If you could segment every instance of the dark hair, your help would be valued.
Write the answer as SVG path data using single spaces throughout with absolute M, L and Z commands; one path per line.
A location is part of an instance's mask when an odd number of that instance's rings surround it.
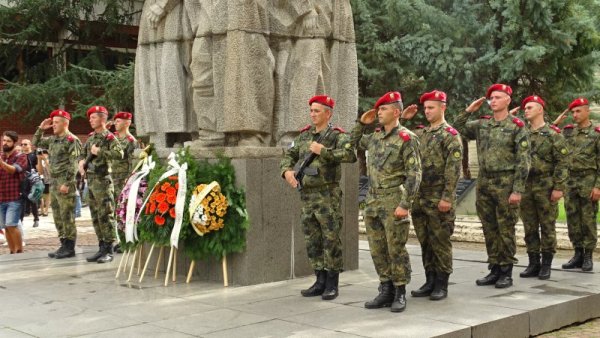
M 6 136 L 12 139 L 13 142 L 17 142 L 18 140 L 18 134 L 14 131 L 5 131 L 3 134 L 3 136 Z

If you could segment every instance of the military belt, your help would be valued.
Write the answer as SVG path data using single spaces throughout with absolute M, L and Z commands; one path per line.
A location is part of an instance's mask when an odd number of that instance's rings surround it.
M 585 170 L 571 170 L 570 173 L 571 176 L 581 177 L 597 173 L 595 169 L 587 169 Z
M 394 187 L 382 188 L 370 188 L 368 193 L 374 196 L 380 195 L 379 196 L 383 195 L 387 195 L 396 193 L 400 193 L 400 186 L 392 186 Z
M 320 192 L 325 191 L 329 191 L 339 187 L 339 183 L 329 183 L 331 184 L 326 184 L 318 186 L 312 187 L 303 187 L 301 191 L 303 193 L 307 194 Z
M 507 171 L 487 172 L 480 172 L 482 177 L 487 178 L 497 178 L 514 175 L 514 171 L 512 170 L 507 170 Z

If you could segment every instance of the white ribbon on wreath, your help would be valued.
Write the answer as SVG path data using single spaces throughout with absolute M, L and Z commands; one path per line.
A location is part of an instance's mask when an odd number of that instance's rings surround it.
M 126 208 L 125 234 L 126 242 L 128 243 L 138 241 L 137 222 L 137 218 L 135 214 L 136 207 L 139 189 L 141 182 L 150 172 L 156 164 L 150 155 L 144 162 L 142 168 L 131 176 L 127 182 L 131 182 Z M 140 207 L 139 213 L 140 215 L 144 209 Z

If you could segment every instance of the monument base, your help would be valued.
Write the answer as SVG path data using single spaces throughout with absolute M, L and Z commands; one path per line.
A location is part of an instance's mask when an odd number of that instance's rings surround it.
M 301 205 L 299 192 L 288 185 L 280 176 L 279 164 L 284 154 L 283 148 L 191 148 L 190 152 L 196 159 L 213 159 L 222 154 L 230 158 L 235 169 L 237 185 L 244 188 L 246 195 L 246 204 L 250 222 L 250 226 L 246 235 L 246 249 L 241 253 L 228 255 L 227 260 L 229 283 L 239 285 L 250 285 L 285 280 L 314 273 L 308 261 L 302 226 L 300 222 L 300 211 Z M 340 183 L 343 192 L 342 209 L 344 220 L 341 235 L 343 249 L 345 270 L 354 270 L 358 268 L 358 167 L 353 164 L 343 164 L 342 169 L 342 179 Z M 223 281 L 221 260 L 211 259 L 206 261 L 197 261 L 193 280 Z M 190 261 L 180 256 L 177 263 L 177 274 L 187 273 Z M 163 158 L 176 149 L 163 148 L 158 151 L 159 157 Z M 152 257 L 157 257 L 156 250 Z

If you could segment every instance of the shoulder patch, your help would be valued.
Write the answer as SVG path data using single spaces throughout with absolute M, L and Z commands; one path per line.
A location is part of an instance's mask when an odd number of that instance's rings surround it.
M 307 125 L 300 130 L 301 133 L 308 131 L 311 127 L 311 125 L 309 124 Z
M 485 116 L 480 116 L 480 119 L 486 119 L 488 120 L 492 118 L 492 116 L 490 115 L 483 115 Z
M 114 134 L 110 133 L 109 132 L 106 136 L 106 139 L 110 141 L 114 140 L 115 138 Z
M 557 133 L 561 133 L 561 129 L 555 125 L 550 125 L 550 128 L 553 130 Z
M 425 127 L 425 125 L 421 124 L 420 123 L 417 127 L 416 125 L 416 129 L 424 129 Z
M 88 136 L 90 136 L 90 137 L 94 135 L 95 131 L 94 133 L 93 131 L 89 133 Z
M 600 126 L 599 126 L 594 129 L 597 133 L 600 133 Z
M 128 141 L 133 143 L 134 141 L 135 143 L 135 139 L 132 135 L 128 135 L 127 138 Z
M 458 131 L 452 127 L 449 127 L 445 128 L 445 130 L 454 136 L 456 136 L 458 133 Z
M 337 131 L 341 133 L 346 133 L 346 131 L 340 127 L 336 126 L 335 127 L 334 125 L 333 130 Z
M 525 125 L 523 121 L 516 117 L 512 119 L 512 122 L 520 128 L 524 127 L 524 125 Z
M 375 129 L 375 132 L 381 132 L 382 130 L 382 128 L 378 127 Z
M 409 134 L 403 131 L 400 131 L 399 133 L 399 137 L 403 139 L 404 142 L 407 142 L 411 140 L 411 138 Z
M 73 136 L 69 134 L 66 138 L 68 142 L 72 142 L 71 143 L 75 141 L 73 140 L 75 140 Z
M 573 124 L 570 124 L 566 125 L 564 128 L 563 126 L 563 130 L 566 129 L 573 129 L 574 127 L 574 125 Z

